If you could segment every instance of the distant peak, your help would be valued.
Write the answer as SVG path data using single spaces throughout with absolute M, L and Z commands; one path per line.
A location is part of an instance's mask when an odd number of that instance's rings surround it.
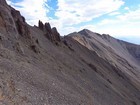
M 79 33 L 86 33 L 93 32 L 87 29 L 84 29 L 78 32 Z
M 87 29 L 84 29 L 80 31 L 77 33 L 87 36 L 91 33 L 93 33 L 93 32 Z
M 100 36 L 101 38 L 101 35 L 99 33 L 93 32 L 87 29 L 84 29 L 78 32 L 78 33 L 87 37 L 90 38 L 94 36 Z

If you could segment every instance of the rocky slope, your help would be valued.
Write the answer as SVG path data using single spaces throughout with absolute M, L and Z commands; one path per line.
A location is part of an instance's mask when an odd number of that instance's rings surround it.
M 0 105 L 140 105 L 140 68 L 139 64 L 140 60 L 140 46 L 132 44 L 122 41 L 116 39 L 108 35 L 101 35 L 97 33 L 92 32 L 86 29 L 79 32 L 72 33 L 65 37 L 61 37 L 56 28 L 51 28 L 49 23 L 43 24 L 40 20 L 38 26 L 29 26 L 23 16 L 20 15 L 20 12 L 11 7 L 6 4 L 5 0 L 0 0 Z

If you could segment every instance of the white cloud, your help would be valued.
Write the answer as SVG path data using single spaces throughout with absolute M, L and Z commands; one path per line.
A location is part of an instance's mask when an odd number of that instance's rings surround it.
M 126 7 L 123 9 L 128 10 L 129 10 L 129 7 Z
M 12 2 L 10 0 L 6 0 L 8 4 L 11 4 Z
M 84 0 L 58 0 L 58 5 L 57 3 L 58 8 L 55 13 L 56 19 L 51 18 L 46 15 L 49 11 L 49 7 L 46 2 L 49 0 L 26 0 L 18 1 L 17 3 L 13 3 L 9 1 L 11 0 L 7 0 L 9 4 L 15 7 L 16 9 L 20 10 L 22 15 L 26 18 L 27 22 L 31 25 L 37 25 L 39 19 L 45 22 L 49 21 L 52 25 L 52 26 L 56 26 L 62 35 L 67 33 L 71 31 L 68 30 L 74 30 L 74 27 L 72 28 L 73 25 L 78 24 L 82 22 L 86 22 L 91 20 L 102 15 L 116 11 L 124 4 L 123 0 L 88 0 L 90 1 Z
M 138 10 L 130 11 L 128 12 L 120 15 L 113 19 L 105 19 L 103 20 L 99 23 L 98 24 L 96 28 L 96 30 L 100 32 L 101 33 L 107 33 L 113 35 L 115 37 L 127 37 L 131 36 L 138 37 L 140 38 L 139 24 L 140 24 L 140 7 L 138 8 L 136 9 Z
M 105 25 L 109 25 L 118 23 L 120 21 L 113 19 L 105 19 L 103 20 L 99 23 L 97 24 L 100 26 Z
M 140 12 L 140 6 L 137 10 L 133 11 L 129 11 L 129 12 L 124 14 L 124 15 L 119 16 L 117 17 L 121 20 L 124 20 L 128 22 L 138 22 L 139 21 L 140 23 L 140 14 L 139 16 Z
M 57 10 L 55 15 L 59 18 L 60 22 L 61 20 L 63 24 L 67 24 L 71 25 L 80 23 L 84 21 L 84 22 L 89 21 L 96 17 L 98 17 L 105 14 L 118 10 L 124 3 L 122 0 L 97 0 L 99 1 L 95 0 L 88 0 L 90 1 L 84 0 L 58 0 L 58 10 Z
M 83 29 L 87 29 L 91 30 L 95 32 L 96 30 L 95 31 L 96 27 L 93 25 L 83 25 L 85 26 L 81 26 L 79 29 L 79 31 Z
M 120 12 L 113 12 L 108 15 L 113 16 L 121 14 Z
M 22 15 L 26 18 L 27 22 L 31 25 L 37 25 L 38 21 L 39 20 L 46 21 L 50 20 L 49 19 L 46 14 L 49 12 L 48 8 L 50 7 L 46 4 L 47 0 L 24 0 L 14 3 L 9 0 L 7 0 L 8 4 L 12 5 L 13 7 L 20 11 Z
M 72 28 L 72 26 L 83 22 L 87 22 L 93 20 L 93 19 L 108 13 L 110 13 L 114 11 L 116 11 L 124 4 L 123 0 L 92 0 L 86 1 L 88 0 L 58 0 L 58 8 L 55 14 L 56 17 L 58 17 L 57 22 L 60 23 L 55 25 L 58 26 L 58 29 L 63 36 L 63 34 L 67 34 L 72 30 L 74 31 L 74 27 Z M 75 28 L 75 32 L 77 29 L 78 28 Z M 61 27 L 60 29 L 59 27 L 60 25 Z M 85 28 L 84 25 L 83 28 Z M 80 26 L 79 29 L 81 29 Z

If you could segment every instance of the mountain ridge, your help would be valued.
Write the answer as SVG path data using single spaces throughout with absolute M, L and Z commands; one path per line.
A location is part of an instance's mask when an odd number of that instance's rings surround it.
M 128 43 L 123 42 L 116 39 L 107 35 L 101 35 L 97 33 L 90 31 L 86 29 L 80 32 L 75 32 L 63 37 L 61 37 L 59 33 L 55 27 L 51 29 L 51 25 L 47 22 L 44 24 L 40 21 L 38 22 L 38 26 L 31 26 L 27 24 L 23 16 L 21 16 L 20 12 L 11 7 L 7 5 L 5 0 L 0 0 L 0 104 L 3 105 L 140 105 L 140 71 L 139 58 L 140 50 L 139 46 Z

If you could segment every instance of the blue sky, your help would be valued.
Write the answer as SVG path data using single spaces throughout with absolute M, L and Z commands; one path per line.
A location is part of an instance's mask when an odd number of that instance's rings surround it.
M 109 34 L 116 38 L 122 39 L 130 42 L 140 44 L 140 0 L 7 0 L 8 4 L 21 11 L 21 14 L 26 18 L 27 22 L 31 25 L 36 25 L 38 24 L 38 20 L 42 20 L 45 24 L 45 22 L 50 22 L 51 25 L 57 27 L 57 28 L 61 35 L 67 35 L 67 34 L 72 32 L 81 30 L 85 28 L 97 33 L 104 34 L 102 33 Z

